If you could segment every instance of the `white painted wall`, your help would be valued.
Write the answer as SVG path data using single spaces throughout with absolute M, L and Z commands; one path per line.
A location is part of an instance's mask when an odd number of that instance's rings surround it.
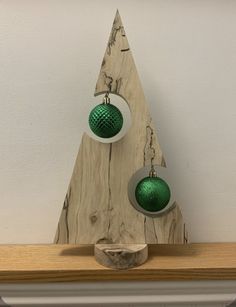
M 0 243 L 42 243 L 52 242 L 82 134 L 86 125 L 86 114 L 96 101 L 92 96 L 116 9 L 119 8 L 154 121 L 158 130 L 160 143 L 168 165 L 167 176 L 185 217 L 192 241 L 236 241 L 236 35 L 236 2 L 232 0 L 224 1 L 211 0 L 147 1 L 130 0 L 124 1 L 61 0 L 34 1 L 0 0 Z

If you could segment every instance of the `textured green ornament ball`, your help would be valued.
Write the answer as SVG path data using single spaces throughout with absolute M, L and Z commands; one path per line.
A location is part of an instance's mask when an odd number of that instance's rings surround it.
M 89 119 L 89 124 L 90 128 L 93 132 L 96 135 L 103 138 L 109 138 L 114 136 L 119 133 L 123 125 L 123 118 L 122 114 L 118 108 L 116 106 L 109 103 L 107 104 L 102 103 L 98 105 L 90 112 Z
M 165 208 L 169 202 L 171 194 L 170 189 L 168 185 L 164 180 L 159 177 L 145 177 L 140 181 L 136 187 L 135 192 L 135 196 L 138 203 L 144 210 L 151 212 L 156 212 L 161 210 Z

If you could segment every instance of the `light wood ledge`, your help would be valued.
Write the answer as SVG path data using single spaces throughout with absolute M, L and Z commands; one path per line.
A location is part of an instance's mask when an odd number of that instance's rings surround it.
M 139 281 L 182 280 L 236 280 L 236 243 L 212 243 L 210 244 L 163 245 L 162 244 L 149 246 L 149 258 L 147 262 L 141 266 L 128 270 L 122 270 L 118 271 L 106 268 L 98 264 L 95 260 L 93 254 L 93 246 L 63 245 L 0 245 L 0 283 L 47 282 L 98 281 L 116 281 L 135 280 Z

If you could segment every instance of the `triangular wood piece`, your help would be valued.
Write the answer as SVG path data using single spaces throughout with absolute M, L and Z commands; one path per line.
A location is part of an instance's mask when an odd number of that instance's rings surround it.
M 184 225 L 181 213 L 177 203 L 163 216 L 153 218 L 145 216 L 134 209 L 129 200 L 127 190 L 129 180 L 136 171 L 146 165 L 150 165 L 150 160 L 154 153 L 154 163 L 161 166 L 165 166 L 165 161 L 158 142 L 156 133 L 152 122 L 139 78 L 120 16 L 117 11 L 96 86 L 95 95 L 99 95 L 108 91 L 121 96 L 129 106 L 132 118 L 132 124 L 126 135 L 120 140 L 111 144 L 100 143 L 84 133 L 75 165 L 72 177 L 61 214 L 55 239 L 55 243 L 76 243 L 85 244 L 108 243 L 132 243 L 136 244 L 149 243 L 184 243 Z

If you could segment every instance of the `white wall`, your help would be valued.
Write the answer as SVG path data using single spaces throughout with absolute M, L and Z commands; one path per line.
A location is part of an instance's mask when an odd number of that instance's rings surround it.
M 95 102 L 93 95 L 95 85 L 116 9 L 119 9 L 154 121 L 158 130 L 159 140 L 168 165 L 167 175 L 173 191 L 182 208 L 192 241 L 236 241 L 236 33 L 236 1 L 223 1 L 173 0 L 151 1 L 77 0 L 13 1 L 1 0 L 0 5 L 0 243 L 43 243 L 52 242 L 82 134 L 85 128 L 87 112 Z

